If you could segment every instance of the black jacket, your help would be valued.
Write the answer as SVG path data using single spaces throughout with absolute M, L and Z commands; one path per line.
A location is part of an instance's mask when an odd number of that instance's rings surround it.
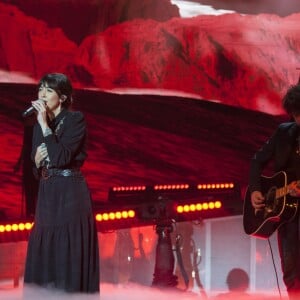
M 287 163 L 298 133 L 298 125 L 294 122 L 289 122 L 280 124 L 277 129 L 270 138 L 256 153 L 253 157 L 251 161 L 250 168 L 249 188 L 251 192 L 256 190 L 260 191 L 261 189 L 260 176 L 264 170 L 265 167 L 272 159 L 274 164 L 274 172 L 285 171 L 287 167 Z

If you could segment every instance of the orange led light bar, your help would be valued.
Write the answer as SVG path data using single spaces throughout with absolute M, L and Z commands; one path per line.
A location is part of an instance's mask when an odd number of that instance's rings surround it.
M 214 201 L 212 201 L 199 203 L 187 204 L 181 205 L 177 205 L 176 209 L 177 213 L 181 214 L 182 213 L 187 213 L 199 211 L 208 210 L 220 209 L 222 206 L 222 202 L 218 200 Z
M 189 184 L 167 184 L 163 185 L 154 185 L 154 190 L 180 190 L 189 189 Z
M 146 190 L 146 186 L 142 185 L 140 186 L 124 186 L 114 187 L 113 186 L 112 191 L 116 192 L 129 191 L 142 191 Z
M 105 221 L 109 221 L 125 219 L 134 218 L 136 214 L 134 210 L 122 210 L 124 211 L 109 212 L 97 213 L 95 217 L 96 221 L 101 222 Z
M 167 190 L 171 191 L 182 190 L 194 189 L 193 185 L 191 185 L 186 183 L 182 183 L 180 184 L 157 184 L 151 187 L 146 188 L 148 187 L 146 185 L 128 186 L 124 186 L 112 187 L 111 190 L 113 192 L 128 192 L 141 191 L 145 191 L 152 188 L 152 189 L 158 191 Z M 209 190 L 228 189 L 234 189 L 236 185 L 232 182 L 219 182 L 217 183 L 209 183 L 197 184 L 196 187 L 199 190 Z
M 225 189 L 233 189 L 235 187 L 234 183 L 230 182 L 232 183 L 228 182 L 230 183 L 213 183 L 199 184 L 197 185 L 197 189 L 202 190 L 208 190 Z
M 23 222 L 19 223 L 15 223 L 11 224 L 0 225 L 0 233 L 10 232 L 23 231 L 27 230 L 31 230 L 33 223 L 28 222 L 22 223 Z

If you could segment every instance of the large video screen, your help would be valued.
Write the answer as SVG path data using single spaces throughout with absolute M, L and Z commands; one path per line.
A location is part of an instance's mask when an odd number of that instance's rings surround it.
M 35 120 L 24 120 L 20 115 L 37 96 L 36 82 L 46 73 L 61 72 L 69 76 L 75 89 L 74 100 L 74 109 L 84 112 L 88 126 L 88 158 L 83 168 L 95 203 L 107 203 L 109 189 L 114 186 L 166 184 L 193 182 L 197 183 L 230 181 L 239 184 L 242 192 L 247 186 L 250 158 L 282 120 L 287 119 L 281 107 L 281 100 L 287 88 L 298 82 L 300 73 L 299 6 L 297 1 L 266 0 L 256 1 L 175 1 L 166 0 L 144 1 L 110 1 L 2 0 L 0 4 L 0 115 L 1 122 L 0 133 L 1 152 L 0 171 L 0 217 L 4 219 L 24 216 L 26 212 L 25 203 L 29 193 L 34 191 L 28 166 L 30 138 L 30 130 Z

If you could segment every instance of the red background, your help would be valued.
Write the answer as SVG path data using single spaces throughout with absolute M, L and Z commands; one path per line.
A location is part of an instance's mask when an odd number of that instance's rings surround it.
M 294 13 L 281 16 L 275 13 L 249 14 L 200 15 L 192 18 L 181 18 L 177 7 L 169 1 L 101 1 L 97 4 L 93 1 L 17 1 L 0 1 L 0 145 L 1 160 L 0 165 L 0 209 L 7 218 L 21 217 L 25 210 L 22 203 L 22 171 L 13 172 L 22 148 L 24 123 L 20 116 L 22 112 L 36 96 L 35 83 L 46 72 L 64 72 L 71 78 L 76 89 L 75 98 L 75 108 L 85 112 L 89 130 L 88 158 L 84 170 L 92 192 L 95 203 L 107 202 L 109 187 L 118 185 L 155 184 L 193 182 L 198 183 L 230 180 L 239 183 L 243 191 L 247 185 L 249 161 L 254 152 L 276 127 L 279 122 L 286 119 L 280 105 L 281 98 L 288 86 L 298 81 L 300 64 L 299 15 L 297 6 Z

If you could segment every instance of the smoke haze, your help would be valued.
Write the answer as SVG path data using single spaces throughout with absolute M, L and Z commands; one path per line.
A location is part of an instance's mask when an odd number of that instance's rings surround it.
M 52 300 L 56 299 L 63 300 L 99 300 L 97 299 L 106 300 L 141 300 L 191 300 L 199 299 L 222 300 L 265 300 L 287 300 L 287 296 L 282 296 L 281 299 L 278 293 L 274 293 L 274 295 L 270 295 L 270 293 L 251 294 L 245 293 L 244 294 L 238 293 L 225 293 L 213 295 L 207 295 L 204 293 L 185 292 L 180 290 L 176 291 L 172 289 L 160 289 L 132 284 L 120 285 L 105 284 L 100 285 L 100 295 L 68 294 L 52 290 L 48 290 L 35 287 L 28 287 L 24 288 L 21 286 L 18 288 L 4 288 L 0 286 L 0 299 L 7 300 Z

